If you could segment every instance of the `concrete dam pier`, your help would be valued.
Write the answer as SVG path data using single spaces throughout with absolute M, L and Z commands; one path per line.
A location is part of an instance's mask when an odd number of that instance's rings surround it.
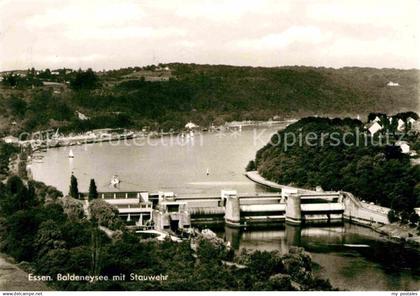
M 188 223 L 185 221 L 189 221 L 193 224 L 200 224 L 223 223 L 232 227 L 244 227 L 256 225 L 279 223 L 287 223 L 297 225 L 304 223 L 318 223 L 343 222 L 345 207 L 343 201 L 343 195 L 339 192 L 321 192 L 303 193 L 296 191 L 285 189 L 280 193 L 246 194 L 239 195 L 235 190 L 222 190 L 220 196 L 180 196 L 160 194 L 157 203 L 159 205 L 164 205 L 169 203 L 173 206 L 177 204 L 178 206 L 171 209 L 157 206 L 158 210 L 153 214 L 156 218 L 155 225 L 159 225 L 159 228 L 164 229 L 172 226 L 170 220 L 177 220 L 184 228 Z
M 266 193 L 239 194 L 234 190 L 222 190 L 219 196 L 204 196 L 184 195 L 178 196 L 172 192 L 159 192 L 155 193 L 143 192 L 109 192 L 99 193 L 99 197 L 117 208 L 121 217 L 130 225 L 148 229 L 153 228 L 157 230 L 188 228 L 194 225 L 205 225 L 223 223 L 231 227 L 248 227 L 256 225 L 267 226 L 279 223 L 286 223 L 292 225 L 323 223 L 340 223 L 347 220 L 361 224 L 369 224 L 376 223 L 385 224 L 389 223 L 387 216 L 389 209 L 362 202 L 348 192 L 338 191 L 313 191 L 288 187 L 283 187 L 280 192 Z

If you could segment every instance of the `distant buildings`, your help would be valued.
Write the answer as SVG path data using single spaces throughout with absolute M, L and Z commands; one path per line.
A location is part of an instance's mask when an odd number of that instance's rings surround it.
M 159 66 L 155 68 L 155 71 L 170 71 L 170 68 L 168 66 L 164 66 L 164 67 Z
M 199 126 L 190 121 L 191 122 L 188 122 L 185 126 L 186 129 L 192 130 L 198 128 Z
M 387 86 L 393 87 L 397 87 L 400 86 L 398 82 L 394 82 L 390 81 L 387 83 Z
M 381 121 L 379 117 L 377 115 L 374 120 L 371 122 L 380 122 Z
M 410 117 L 407 118 L 407 123 L 412 124 L 413 124 L 417 121 L 416 120 Z
M 404 131 L 405 127 L 406 126 L 404 121 L 400 119 L 398 119 L 397 126 L 397 130 L 400 131 Z
M 12 144 L 13 143 L 18 143 L 19 141 L 20 140 L 16 137 L 12 136 L 7 136 L 3 138 L 3 141 L 6 143 Z
M 410 152 L 410 148 L 409 144 L 405 141 L 398 141 L 394 144 L 397 146 L 401 148 L 401 152 L 405 154 L 409 154 Z
M 78 111 L 75 112 L 79 119 L 80 120 L 84 121 L 85 120 L 89 120 L 89 117 L 82 113 Z
M 408 114 L 400 113 L 389 117 L 384 114 L 376 116 L 371 120 L 365 124 L 365 129 L 369 131 L 371 135 L 375 135 L 378 131 L 386 129 L 391 132 L 396 132 L 394 131 L 403 132 L 407 132 L 411 130 L 416 130 L 418 124 L 417 120 L 410 116 L 407 117 Z

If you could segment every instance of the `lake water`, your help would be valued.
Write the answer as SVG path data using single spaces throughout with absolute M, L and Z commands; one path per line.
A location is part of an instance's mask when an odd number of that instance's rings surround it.
M 313 271 L 320 277 L 328 278 L 333 286 L 346 290 L 362 291 L 369 290 L 420 290 L 420 255 L 417 251 L 404 248 L 397 244 L 385 241 L 381 236 L 367 228 L 346 223 L 340 226 L 309 227 L 305 228 L 297 226 L 285 225 L 276 229 L 242 230 L 233 229 L 228 227 L 218 231 L 218 235 L 231 242 L 232 247 L 239 251 L 244 248 L 270 251 L 277 250 L 286 254 L 291 245 L 304 247 L 306 251 L 310 252 L 313 260 L 317 264 Z
M 119 190 L 124 191 L 134 190 L 161 191 L 172 191 L 178 194 L 220 194 L 221 189 L 235 189 L 239 192 L 252 192 L 264 190 L 247 179 L 244 175 L 245 168 L 249 161 L 255 157 L 255 152 L 269 140 L 272 134 L 286 125 L 277 125 L 272 127 L 255 129 L 244 129 L 240 132 L 221 132 L 197 134 L 192 138 L 168 137 L 157 138 L 128 140 L 124 142 L 110 142 L 49 149 L 40 163 L 33 163 L 31 167 L 34 178 L 55 186 L 64 193 L 68 193 L 71 173 L 77 177 L 79 182 L 79 191 L 87 191 L 90 179 L 94 177 L 99 191 L 113 191 L 109 185 L 112 175 L 118 175 L 121 180 Z M 70 148 L 73 152 L 75 158 L 68 158 Z
M 234 189 L 242 193 L 268 190 L 253 183 L 244 176 L 244 170 L 249 160 L 254 158 L 256 151 L 264 145 L 276 130 L 286 127 L 283 125 L 266 128 L 244 129 L 240 132 L 210 133 L 197 134 L 192 138 L 162 137 L 164 138 L 130 140 L 126 142 L 101 143 L 51 149 L 41 155 L 45 157 L 38 163 L 32 163 L 31 168 L 34 178 L 47 184 L 55 186 L 64 193 L 68 192 L 71 172 L 78 178 L 80 191 L 87 191 L 90 178 L 95 178 L 99 191 L 114 191 L 145 190 L 154 192 L 159 191 L 172 191 L 178 194 L 220 194 L 220 189 Z M 275 229 L 267 229 L 240 231 L 226 228 L 217 233 L 229 240 L 236 249 L 247 248 L 265 250 L 279 250 L 285 253 L 292 244 L 302 246 L 311 253 L 313 259 L 319 266 L 317 273 L 330 279 L 334 286 L 349 290 L 420 290 L 419 254 L 413 251 L 385 241 L 376 233 L 366 228 L 346 224 L 342 226 L 305 228 L 286 226 Z M 110 178 L 117 174 L 122 181 L 119 188 L 114 189 L 109 186 Z M 68 159 L 69 149 L 73 149 L 74 159 Z M 351 245 L 366 245 L 361 247 Z

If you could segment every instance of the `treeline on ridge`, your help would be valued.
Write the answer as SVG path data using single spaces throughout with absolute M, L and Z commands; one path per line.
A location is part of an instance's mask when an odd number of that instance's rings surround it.
M 408 155 L 402 153 L 401 149 L 394 144 L 401 138 L 390 134 L 390 143 L 379 142 L 379 135 L 372 136 L 363 133 L 364 127 L 360 121 L 352 119 L 340 119 L 318 118 L 308 117 L 300 120 L 274 135 L 269 143 L 257 152 L 255 160 L 248 165 L 248 169 L 257 170 L 267 179 L 283 184 L 306 188 L 314 188 L 319 185 L 325 190 L 342 190 L 350 192 L 362 200 L 391 208 L 397 211 L 402 211 L 408 214 L 413 213 L 413 207 L 420 207 L 420 165 L 412 166 Z M 297 135 L 301 134 L 303 139 L 309 134 L 319 140 L 310 142 L 305 141 L 297 142 L 293 145 L 285 146 L 284 138 L 288 135 Z M 409 133 L 404 135 L 404 139 L 414 148 L 419 146 L 418 136 L 416 133 Z M 328 135 L 335 134 L 339 142 L 331 139 Z M 344 142 L 344 133 L 348 133 Z M 322 145 L 320 140 L 323 136 Z M 357 128 L 361 133 L 357 133 Z

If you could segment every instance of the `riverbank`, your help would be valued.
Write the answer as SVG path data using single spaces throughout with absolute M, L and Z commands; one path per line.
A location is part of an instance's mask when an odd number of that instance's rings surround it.
M 14 143 L 20 146 L 26 147 L 30 146 L 33 151 L 37 151 L 52 148 L 71 146 L 75 146 L 105 142 L 123 141 L 128 140 L 142 138 L 155 138 L 169 136 L 173 136 L 188 137 L 191 132 L 201 133 L 214 132 L 242 131 L 242 128 L 253 128 L 270 127 L 285 124 L 290 124 L 297 121 L 296 119 L 289 119 L 291 120 L 275 121 L 249 121 L 227 122 L 223 125 L 217 126 L 211 126 L 208 128 L 200 128 L 197 126 L 193 128 L 188 128 L 181 130 L 173 130 L 166 132 L 162 131 L 126 130 L 122 133 L 115 133 L 113 131 L 122 129 L 110 129 L 106 128 L 97 130 L 88 131 L 82 134 L 72 135 L 60 135 L 62 136 L 47 134 L 45 135 L 46 139 L 42 139 L 42 135 L 43 134 L 35 133 L 36 136 L 41 138 L 26 140 L 20 140 L 11 136 L 5 137 L 6 138 L 15 138 L 9 143 Z
M 394 224 L 373 223 L 370 221 L 363 221 L 363 219 L 358 220 L 350 219 L 345 219 L 351 223 L 370 228 L 372 230 L 382 235 L 386 236 L 387 239 L 394 242 L 404 242 L 420 251 L 420 237 L 417 229 L 408 225 Z M 304 189 L 280 184 L 267 180 L 256 171 L 250 171 L 245 174 L 247 178 L 256 183 L 269 188 L 276 190 L 288 189 L 289 190 L 295 190 L 298 192 L 311 192 L 311 190 Z M 362 206 L 364 205 L 361 201 L 357 202 Z M 372 208 L 372 205 L 366 205 L 366 206 Z

